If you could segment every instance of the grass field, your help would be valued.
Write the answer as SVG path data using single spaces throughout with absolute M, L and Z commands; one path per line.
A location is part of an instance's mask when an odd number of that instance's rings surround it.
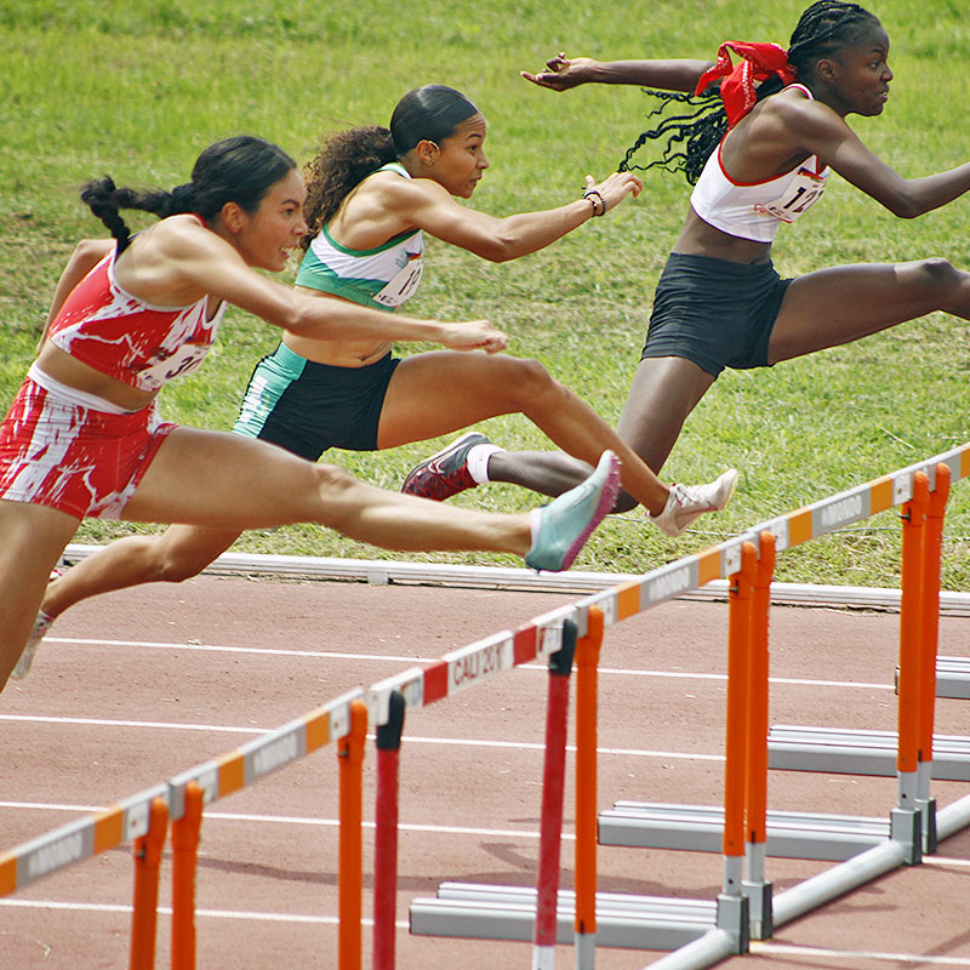
M 236 0 L 0 1 L 0 405 L 6 409 L 29 364 L 56 278 L 78 237 L 102 234 L 99 225 L 77 201 L 77 185 L 106 171 L 120 184 L 171 186 L 185 181 L 198 150 L 219 137 L 242 130 L 267 137 L 306 161 L 323 133 L 356 124 L 386 123 L 399 96 L 421 83 L 446 82 L 472 96 L 489 121 L 490 168 L 473 205 L 496 215 L 557 205 L 577 195 L 584 174 L 606 175 L 640 131 L 648 101 L 638 89 L 590 86 L 561 96 L 537 89 L 518 78 L 557 50 L 612 59 L 646 56 L 711 56 L 724 38 L 786 41 L 803 5 L 787 0 L 764 6 L 670 0 L 608 8 L 567 0 L 555 4 L 387 2 Z M 663 538 L 636 513 L 610 517 L 577 564 L 581 568 L 642 572 L 766 519 L 963 443 L 970 435 L 964 409 L 970 353 L 964 320 L 937 314 L 864 341 L 762 372 L 725 372 L 694 414 L 664 472 L 667 478 L 701 482 L 732 464 L 743 472 L 733 507 L 674 542 Z M 511 334 L 511 353 L 537 358 L 613 422 L 618 417 L 642 344 L 654 285 L 686 211 L 689 186 L 680 178 L 653 171 L 641 199 L 581 229 L 543 252 L 500 267 L 429 240 L 426 281 L 412 311 L 445 319 L 487 317 Z M 965 66 L 970 50 L 970 29 L 962 3 L 888 0 L 873 8 L 889 31 L 896 79 L 884 116 L 851 122 L 870 147 L 907 178 L 928 174 L 965 162 Z M 781 232 L 773 255 L 783 276 L 845 262 L 890 261 L 940 254 L 966 269 L 967 200 L 912 221 L 898 220 L 835 176 L 824 201 L 806 220 Z M 199 374 L 163 392 L 164 415 L 200 427 L 228 429 L 253 363 L 277 344 L 276 330 L 238 311 L 228 313 L 219 344 Z M 898 581 L 899 526 L 896 514 L 885 513 L 860 526 L 781 556 L 779 579 L 891 586 Z M 256 551 L 375 557 L 381 553 L 310 526 L 246 535 L 238 547 Z M 944 587 L 969 587 L 970 489 L 954 489 L 945 542 Z M 381 485 L 395 489 L 412 463 L 440 442 L 375 454 L 331 453 L 330 459 Z M 529 423 L 515 416 L 482 425 L 494 440 L 513 449 L 549 447 Z M 501 510 L 529 508 L 535 497 L 510 487 L 488 486 L 454 500 Z M 88 521 L 78 534 L 81 541 L 103 541 L 135 527 Z

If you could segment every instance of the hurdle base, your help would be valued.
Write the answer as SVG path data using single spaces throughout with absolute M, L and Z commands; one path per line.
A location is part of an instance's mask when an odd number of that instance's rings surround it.
M 941 657 L 937 657 L 936 676 L 936 696 L 945 698 L 970 699 L 970 658 L 962 657 Z M 895 686 L 898 694 L 899 669 L 897 666 L 895 674 Z
M 724 811 L 722 807 L 713 807 L 620 801 L 612 809 L 601 812 L 599 818 L 599 843 L 604 845 L 716 852 L 722 852 Z M 890 825 L 887 819 L 795 812 L 768 811 L 766 822 L 766 854 L 774 857 L 837 861 L 844 861 L 886 840 L 890 835 Z
M 410 932 L 417 935 L 528 942 L 533 939 L 537 895 L 535 888 L 458 883 L 442 883 L 435 898 L 414 898 L 410 908 Z M 611 893 L 596 893 L 596 946 L 657 950 L 673 950 L 702 937 L 717 925 L 719 903 L 711 901 Z M 557 943 L 574 944 L 575 892 L 560 888 L 557 911 Z
M 853 774 L 875 776 L 896 776 L 897 734 L 889 731 L 831 729 L 827 728 L 777 725 L 770 728 L 768 740 L 769 768 L 774 769 Z M 970 737 L 938 735 L 933 738 L 932 778 L 939 780 L 970 781 Z

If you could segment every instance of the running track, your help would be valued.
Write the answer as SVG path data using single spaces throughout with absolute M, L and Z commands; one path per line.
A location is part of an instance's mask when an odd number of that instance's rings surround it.
M 364 686 L 577 599 L 567 594 L 203 577 L 178 587 L 148 586 L 80 605 L 57 623 L 26 682 L 12 683 L 0 698 L 0 851 L 146 788 L 307 712 L 357 685 Z M 401 763 L 401 827 L 397 967 L 484 969 L 531 966 L 531 945 L 412 937 L 407 930 L 408 901 L 433 894 L 442 880 L 528 885 L 535 883 L 546 674 L 523 667 L 407 717 Z M 284 970 L 336 966 L 337 766 L 331 746 L 210 808 L 203 822 L 197 897 L 199 970 Z M 676 600 L 608 629 L 601 658 L 600 806 L 627 799 L 719 805 L 722 798 L 726 605 Z M 970 833 L 950 839 L 921 867 L 897 871 L 777 931 L 774 939 L 722 964 L 731 970 L 888 970 L 903 967 L 970 967 Z M 898 645 L 898 616 L 890 613 L 775 607 L 772 612 L 772 723 L 887 729 L 895 728 L 894 670 Z M 0 901 L 0 969 L 5 970 L 101 970 L 127 967 L 131 865 L 130 848 L 112 850 Z M 713 899 L 721 885 L 720 855 L 600 847 L 600 890 Z M 895 800 L 896 779 L 772 771 L 769 807 L 886 817 Z M 769 858 L 768 872 L 777 892 L 832 864 Z M 941 734 L 970 734 L 970 701 L 939 700 L 935 730 Z M 970 618 L 942 618 L 940 653 L 970 656 Z M 650 965 L 658 953 L 599 948 L 598 970 L 632 970 Z M 570 777 L 568 778 L 562 885 L 572 881 Z M 965 784 L 933 783 L 940 808 L 967 794 Z M 365 760 L 365 819 L 373 819 L 373 750 Z M 160 918 L 157 967 L 169 965 L 168 920 Z M 573 966 L 572 949 L 560 948 L 556 966 Z M 365 874 L 372 864 L 370 829 L 365 835 Z M 163 870 L 162 903 L 168 905 L 167 865 Z M 363 912 L 371 916 L 368 881 Z

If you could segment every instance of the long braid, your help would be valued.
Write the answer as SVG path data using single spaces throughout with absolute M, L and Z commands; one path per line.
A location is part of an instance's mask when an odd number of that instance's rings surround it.
M 150 212 L 163 218 L 178 211 L 173 204 L 175 200 L 173 194 L 162 190 L 153 190 L 141 192 L 128 188 L 118 188 L 108 175 L 90 181 L 82 188 L 81 198 L 91 209 L 92 213 L 100 219 L 117 241 L 118 256 L 128 247 L 131 235 L 130 230 L 118 211 L 123 208 Z
M 664 103 L 647 115 L 649 119 L 661 114 L 672 101 L 693 110 L 666 118 L 655 127 L 643 132 L 625 155 L 619 166 L 619 171 L 660 167 L 670 172 L 683 172 L 690 185 L 695 184 L 708 158 L 728 130 L 727 116 L 717 91 L 713 89 L 702 95 L 644 89 L 645 93 L 662 99 Z M 803 12 L 790 40 L 787 59 L 800 79 L 807 79 L 816 60 L 853 43 L 862 31 L 878 23 L 877 18 L 857 4 L 833 0 L 818 0 Z M 634 163 L 633 158 L 643 146 L 652 141 L 662 141 L 661 157 L 644 164 Z M 773 76 L 758 86 L 757 97 L 759 101 L 781 89 L 782 81 Z
M 683 171 L 691 185 L 696 182 L 707 159 L 727 130 L 728 123 L 719 93 L 715 92 L 698 97 L 684 93 L 644 89 L 646 93 L 661 100 L 662 104 L 648 114 L 648 119 L 662 114 L 672 102 L 688 106 L 694 110 L 664 118 L 655 128 L 644 131 L 627 151 L 618 168 L 619 172 L 635 170 L 645 171 L 658 166 L 669 172 Z M 662 157 L 644 164 L 634 163 L 633 156 L 649 141 L 663 141 Z

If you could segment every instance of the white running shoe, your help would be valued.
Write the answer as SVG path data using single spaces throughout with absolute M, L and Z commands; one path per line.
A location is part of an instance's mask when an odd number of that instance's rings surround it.
M 25 647 L 11 675 L 13 679 L 22 679 L 26 677 L 30 670 L 38 647 L 54 622 L 54 618 L 40 610 L 35 621 L 33 629 Z
M 733 495 L 737 483 L 738 473 L 736 469 L 729 469 L 713 482 L 695 486 L 676 484 L 670 486 L 670 492 L 665 508 L 659 516 L 646 515 L 648 519 L 653 523 L 665 534 L 672 537 L 679 536 L 701 515 L 707 512 L 723 510 Z

